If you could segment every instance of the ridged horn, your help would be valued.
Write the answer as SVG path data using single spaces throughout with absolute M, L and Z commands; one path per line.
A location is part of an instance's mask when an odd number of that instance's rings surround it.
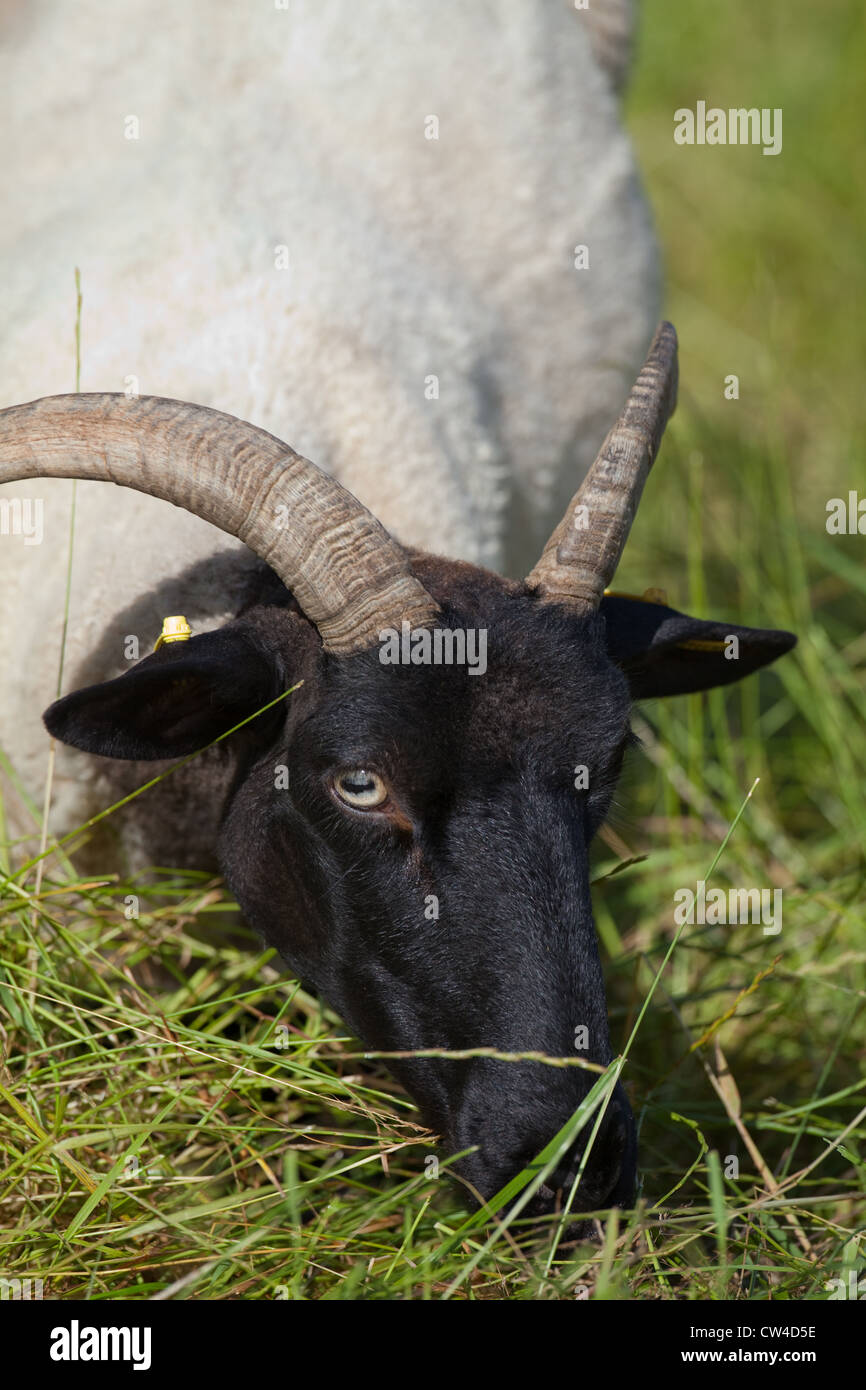
M 677 337 L 672 324 L 663 321 L 657 329 L 644 364 L 617 423 L 608 434 L 594 462 L 525 583 L 548 601 L 560 602 L 580 613 L 596 611 L 614 574 L 625 546 L 648 473 L 656 457 L 667 422 L 675 407 L 677 392 Z
M 129 397 L 111 392 L 47 397 L 0 411 L 0 482 L 45 477 L 110 481 L 166 500 L 193 513 L 240 540 L 269 565 L 294 594 L 306 616 L 316 625 L 326 650 L 343 656 L 375 645 L 380 630 L 408 620 L 412 626 L 427 626 L 439 611 L 436 603 L 412 573 L 406 553 L 367 509 L 337 481 L 268 432 L 215 409 L 157 397 Z

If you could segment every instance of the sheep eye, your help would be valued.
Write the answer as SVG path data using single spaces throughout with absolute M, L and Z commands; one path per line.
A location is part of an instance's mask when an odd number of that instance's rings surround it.
M 340 799 L 352 808 L 365 810 L 378 807 L 387 799 L 388 791 L 384 781 L 376 774 L 363 769 L 353 769 L 336 777 L 334 784 L 336 792 Z

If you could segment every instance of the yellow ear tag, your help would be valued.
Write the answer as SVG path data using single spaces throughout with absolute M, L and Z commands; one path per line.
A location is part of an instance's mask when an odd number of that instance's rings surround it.
M 605 596 L 628 599 L 639 602 L 667 605 L 667 594 L 665 590 L 658 588 L 649 588 L 641 595 L 620 592 L 609 589 L 604 590 Z
M 727 644 L 724 640 L 712 639 L 703 640 L 701 639 L 693 639 L 681 642 L 676 645 L 678 649 L 709 652 L 720 652 L 726 649 Z
M 192 630 L 185 617 L 181 615 L 169 616 L 164 619 L 161 633 L 156 642 L 153 651 L 157 651 L 164 643 L 170 643 L 189 640 L 192 634 Z

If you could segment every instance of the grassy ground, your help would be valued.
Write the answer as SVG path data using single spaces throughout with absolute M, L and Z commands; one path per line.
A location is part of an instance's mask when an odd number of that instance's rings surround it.
M 505 1230 L 477 1219 L 461 1189 L 430 1163 L 434 1151 L 408 1100 L 327 1011 L 284 976 L 252 940 L 238 947 L 220 885 L 169 873 L 133 917 L 137 884 L 77 885 L 61 858 L 50 860 L 37 895 L 32 874 L 7 888 L 0 906 L 0 1023 L 3 1029 L 0 1275 L 43 1278 L 46 1296 L 318 1299 L 827 1298 L 825 1283 L 863 1265 L 866 1082 L 863 1078 L 866 796 L 865 538 L 826 534 L 826 500 L 866 486 L 863 458 L 863 199 L 860 79 L 866 56 L 866 21 L 855 1 L 675 6 L 649 0 L 628 112 L 668 260 L 667 312 L 681 332 L 682 399 L 617 583 L 624 591 L 663 586 L 674 604 L 707 616 L 796 630 L 801 644 L 774 669 L 726 692 L 656 704 L 638 713 L 643 749 L 628 766 L 609 834 L 598 846 L 595 907 L 606 960 L 614 1045 L 630 1045 L 623 1074 L 641 1124 L 641 1195 L 634 1212 L 602 1219 L 600 1244 L 567 1249 L 512 1218 Z M 751 148 L 679 148 L 672 143 L 672 110 L 697 102 L 784 108 L 784 152 L 774 160 Z M 689 927 L 675 940 L 672 893 L 708 875 L 715 885 L 782 888 L 783 930 L 773 937 L 752 926 Z M 724 399 L 724 377 L 739 376 L 739 400 Z M 720 856 L 719 851 L 756 778 L 760 778 Z M 609 878 L 619 861 L 647 856 Z

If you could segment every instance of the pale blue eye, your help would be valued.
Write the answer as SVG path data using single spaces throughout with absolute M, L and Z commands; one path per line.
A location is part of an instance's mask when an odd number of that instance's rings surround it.
M 348 805 L 356 809 L 370 809 L 381 805 L 387 798 L 388 793 L 384 781 L 376 774 L 363 769 L 353 769 L 338 776 L 335 780 L 335 789 L 339 797 Z

